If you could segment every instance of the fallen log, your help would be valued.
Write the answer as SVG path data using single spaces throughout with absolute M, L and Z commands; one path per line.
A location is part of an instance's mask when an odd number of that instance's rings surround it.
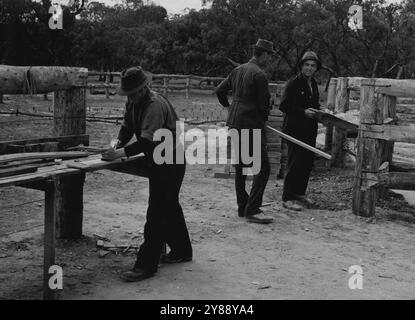
M 54 66 L 20 66 L 0 65 L 0 76 L 1 90 L 3 94 L 38 94 L 61 90 L 66 90 L 74 87 L 85 86 L 88 74 L 88 70 L 85 68 L 78 68 Z

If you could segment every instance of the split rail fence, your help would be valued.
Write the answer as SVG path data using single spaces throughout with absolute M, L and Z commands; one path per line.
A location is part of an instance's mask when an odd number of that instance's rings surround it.
M 394 146 L 395 142 L 415 143 L 415 125 L 413 121 L 415 113 L 415 105 L 412 100 L 415 96 L 415 80 L 371 79 L 356 77 L 331 79 L 328 95 L 327 107 L 335 112 L 345 113 L 351 109 L 351 92 L 360 93 L 359 104 L 354 103 L 353 108 L 359 110 L 359 126 L 357 138 L 357 149 L 353 191 L 353 205 L 352 209 L 354 214 L 369 217 L 374 215 L 377 199 L 388 188 L 415 190 L 415 165 L 409 162 L 393 161 Z M 336 128 L 328 128 L 326 136 L 326 149 L 332 149 L 332 165 L 344 167 L 345 159 L 345 150 L 343 146 L 348 135 L 344 130 Z

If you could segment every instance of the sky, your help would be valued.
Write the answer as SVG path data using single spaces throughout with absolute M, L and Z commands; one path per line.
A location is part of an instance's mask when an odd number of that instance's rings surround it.
M 162 6 L 167 9 L 168 14 L 181 14 L 185 13 L 185 9 L 187 8 L 199 10 L 202 9 L 202 0 L 144 0 L 144 2 L 149 1 Z M 89 2 L 96 1 L 105 3 L 107 5 L 112 5 L 121 2 L 123 0 L 89 0 Z M 395 3 L 400 2 L 403 0 L 385 0 L 389 3 Z M 70 0 L 59 0 L 64 3 Z
M 153 0 L 154 3 L 162 6 L 166 8 L 167 12 L 173 14 L 179 13 L 183 13 L 183 10 L 186 8 L 194 9 L 198 10 L 202 9 L 202 1 L 200 0 Z
M 184 10 L 187 8 L 199 10 L 202 9 L 202 0 L 151 0 L 149 1 L 162 6 L 167 10 L 168 14 L 173 14 L 184 13 Z M 103 2 L 107 4 L 108 5 L 115 4 L 120 1 L 116 0 L 95 0 L 96 1 Z

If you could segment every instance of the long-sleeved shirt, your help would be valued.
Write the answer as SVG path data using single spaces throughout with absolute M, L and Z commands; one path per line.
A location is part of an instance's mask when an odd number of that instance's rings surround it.
M 124 120 L 118 135 L 120 142 L 119 147 L 124 147 L 131 139 L 135 133 L 137 141 L 125 147 L 125 152 L 128 157 L 142 152 L 149 153 L 153 150 L 157 143 L 153 141 L 154 133 L 159 129 L 168 129 L 172 131 L 173 138 L 175 137 L 176 127 L 176 121 L 178 121 L 178 117 L 174 109 L 167 99 L 155 92 L 149 90 L 148 94 L 139 101 L 127 101 L 124 116 Z M 173 151 L 175 146 L 174 142 Z
M 281 111 L 285 113 L 283 127 L 283 132 L 298 138 L 316 136 L 317 134 L 318 123 L 316 120 L 309 118 L 304 115 L 305 109 L 309 108 L 320 109 L 318 87 L 316 82 L 312 77 L 311 82 L 311 89 L 306 78 L 300 74 L 288 81 L 284 90 L 279 108 Z
M 259 129 L 263 129 L 268 117 L 270 109 L 270 96 L 268 86 L 268 81 L 265 72 L 259 67 L 256 59 L 252 58 L 250 61 L 235 68 L 222 82 L 216 89 L 216 94 L 221 105 L 229 108 L 227 123 L 229 127 L 242 129 L 245 128 L 249 129 L 254 128 Z M 230 104 L 228 100 L 227 95 L 230 90 L 232 90 L 232 103 Z

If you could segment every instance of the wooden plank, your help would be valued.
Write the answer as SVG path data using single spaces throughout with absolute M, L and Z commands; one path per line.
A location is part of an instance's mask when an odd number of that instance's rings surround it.
M 280 159 L 277 159 L 269 158 L 269 161 L 271 165 L 279 165 L 280 163 Z
M 401 104 L 406 104 L 415 105 L 415 98 L 398 98 L 398 103 Z
M 280 110 L 275 108 L 271 110 L 270 111 L 269 119 L 275 118 L 279 119 L 277 118 L 282 118 L 284 117 L 284 113 Z
M 4 152 L 7 153 L 19 153 L 40 152 L 45 152 L 58 151 L 58 142 L 45 142 L 41 143 L 33 143 L 21 145 L 16 145 L 12 144 L 8 145 L 8 149 L 7 150 L 12 152 Z
M 415 143 L 415 125 L 374 125 L 362 124 L 360 129 L 362 132 L 362 137 L 376 139 L 380 139 L 388 141 L 400 142 Z
M 303 142 L 292 137 L 280 131 L 269 126 L 266 127 L 270 129 L 274 132 L 278 134 L 282 137 L 298 145 L 323 157 L 329 160 L 331 159 L 331 156 L 328 154 Z
M 376 81 L 375 85 L 376 87 L 375 92 L 387 95 L 405 98 L 415 98 L 415 80 L 385 79 L 387 78 L 377 78 L 372 80 Z M 364 78 L 360 77 L 350 77 L 348 87 L 351 90 L 360 91 L 363 86 L 367 85 L 367 81 L 371 79 Z
M 81 86 L 86 84 L 88 74 L 88 70 L 84 68 L 61 67 L 55 66 L 20 66 L 0 65 L 0 76 L 1 90 L 3 94 L 21 94 L 34 93 L 38 94 L 42 93 L 46 93 L 59 90 L 65 90 L 77 86 Z M 29 87 L 28 83 L 32 84 Z
M 83 151 L 87 151 L 93 153 L 102 153 L 108 150 L 108 147 L 89 146 L 78 145 L 78 146 L 67 148 L 68 151 L 74 150 Z
M 321 110 L 316 111 L 319 122 L 320 122 L 326 125 L 331 125 L 341 129 L 346 130 L 353 132 L 357 132 L 359 126 L 355 124 L 338 117 L 334 114 L 334 115 L 323 111 Z
M 384 79 L 377 79 L 379 83 L 380 82 L 385 82 L 386 85 L 390 85 L 390 87 L 377 87 L 375 91 L 378 93 L 384 94 L 386 95 L 398 97 L 415 98 L 415 80 L 397 80 L 381 81 Z
M 8 148 L 6 152 L 4 153 L 24 153 L 25 151 L 25 146 L 23 145 L 19 145 L 11 144 L 7 146 Z
M 37 167 L 33 166 L 21 166 L 21 167 L 5 169 L 0 169 L 0 178 L 2 178 L 16 175 L 29 173 L 38 171 L 37 170 Z
M 383 119 L 395 119 L 396 117 L 397 108 L 396 101 L 397 101 L 396 97 L 390 96 L 385 96 L 382 96 L 383 102 Z M 394 143 L 395 142 L 391 141 L 386 143 L 383 151 L 382 158 L 382 163 L 385 162 L 391 163 L 393 155 L 394 147 Z M 414 136 L 415 138 L 415 133 Z
M 49 167 L 45 170 L 38 169 L 38 171 L 33 173 L 23 174 L 11 177 L 0 178 L 0 187 L 23 184 L 28 182 L 39 181 L 55 176 L 60 175 L 65 176 L 63 175 L 79 174 L 81 170 L 69 168 L 65 165 L 57 165 Z
M 23 145 L 22 150 L 24 150 L 24 145 L 31 144 L 41 144 L 54 142 L 58 142 L 58 150 L 61 151 L 65 150 L 68 146 L 81 145 L 79 144 L 88 145 L 89 143 L 89 135 L 83 134 L 78 135 L 73 135 L 49 137 L 45 138 L 32 139 L 18 140 L 4 141 L 0 141 L 0 154 L 11 153 L 9 147 L 11 145 Z
M 411 161 L 406 160 L 406 161 L 396 159 L 394 160 L 393 160 L 390 166 L 390 171 L 393 172 L 411 172 L 411 171 L 415 172 L 415 161 L 409 162 Z
M 411 190 L 415 190 L 415 172 L 389 172 L 385 173 L 376 174 L 370 173 L 364 173 L 363 178 L 367 185 L 374 186 L 379 186 L 396 189 Z
M 267 145 L 267 151 L 270 152 L 281 152 L 282 147 L 281 143 L 270 143 L 268 144 Z
M 327 103 L 327 109 L 331 111 L 334 111 L 335 107 L 336 89 L 337 85 L 337 79 L 335 78 L 331 78 L 330 81 L 328 90 Z M 332 124 L 328 123 L 326 128 L 325 143 L 325 151 L 330 150 L 332 149 L 333 133 L 333 128 Z
M 281 156 L 281 152 L 273 151 L 269 151 L 268 149 L 268 157 L 271 158 L 280 158 Z
M 269 125 L 274 126 L 282 126 L 283 122 L 283 119 L 269 119 L 268 122 Z
M 15 161 L 35 159 L 56 159 L 60 158 L 61 159 L 74 158 L 85 157 L 89 155 L 89 152 L 72 151 L 67 152 L 45 152 L 27 153 L 23 153 L 4 155 L 0 155 L 0 164 Z
M 397 98 L 393 96 L 381 95 L 381 101 L 383 110 L 383 122 L 389 120 L 393 123 L 396 118 L 396 107 Z M 389 141 L 384 143 L 381 153 L 381 162 L 391 164 L 394 150 L 394 141 Z M 387 196 L 388 192 L 387 188 L 381 185 L 378 190 L 378 198 L 384 198 Z
M 397 104 L 397 113 L 407 114 L 411 115 L 415 115 L 415 105 L 405 104 Z
M 359 77 L 349 77 L 348 80 L 348 89 L 354 91 L 361 91 L 361 87 L 362 81 L 367 79 L 369 78 Z
M 3 164 L 0 165 L 0 169 L 6 169 L 21 166 L 31 164 L 39 164 L 39 165 L 47 161 L 48 163 L 50 162 L 54 163 L 52 161 L 44 160 L 38 160 L 34 159 L 36 160 L 29 160 L 19 161 Z
M 331 166 L 338 167 L 345 167 L 345 158 L 346 154 L 344 149 L 344 145 L 346 141 L 346 131 L 338 127 L 333 127 L 333 136 L 331 154 Z M 349 110 L 349 99 L 348 82 L 348 78 L 340 77 L 337 81 L 336 93 L 335 104 L 335 113 L 344 113 Z M 327 115 L 326 116 L 334 126 L 335 121 L 338 125 L 340 122 L 334 120 L 336 119 Z
M 36 172 L 40 170 L 40 171 L 44 170 L 45 167 L 50 167 L 58 165 L 60 165 L 60 162 L 49 162 L 45 163 L 42 163 L 30 165 L 28 165 L 25 167 L 36 169 L 31 172 Z M 45 190 L 44 182 L 42 181 L 33 181 L 35 182 L 30 182 L 25 184 L 21 184 L 19 185 L 25 188 L 40 190 Z
M 101 160 L 101 155 L 94 155 L 84 159 L 68 161 L 61 162 L 69 168 L 75 168 L 81 170 L 91 172 L 89 171 L 94 171 L 104 169 L 109 169 L 122 166 L 125 163 L 133 162 L 140 158 L 144 157 L 144 153 L 126 158 L 120 158 L 113 161 L 105 161 Z

